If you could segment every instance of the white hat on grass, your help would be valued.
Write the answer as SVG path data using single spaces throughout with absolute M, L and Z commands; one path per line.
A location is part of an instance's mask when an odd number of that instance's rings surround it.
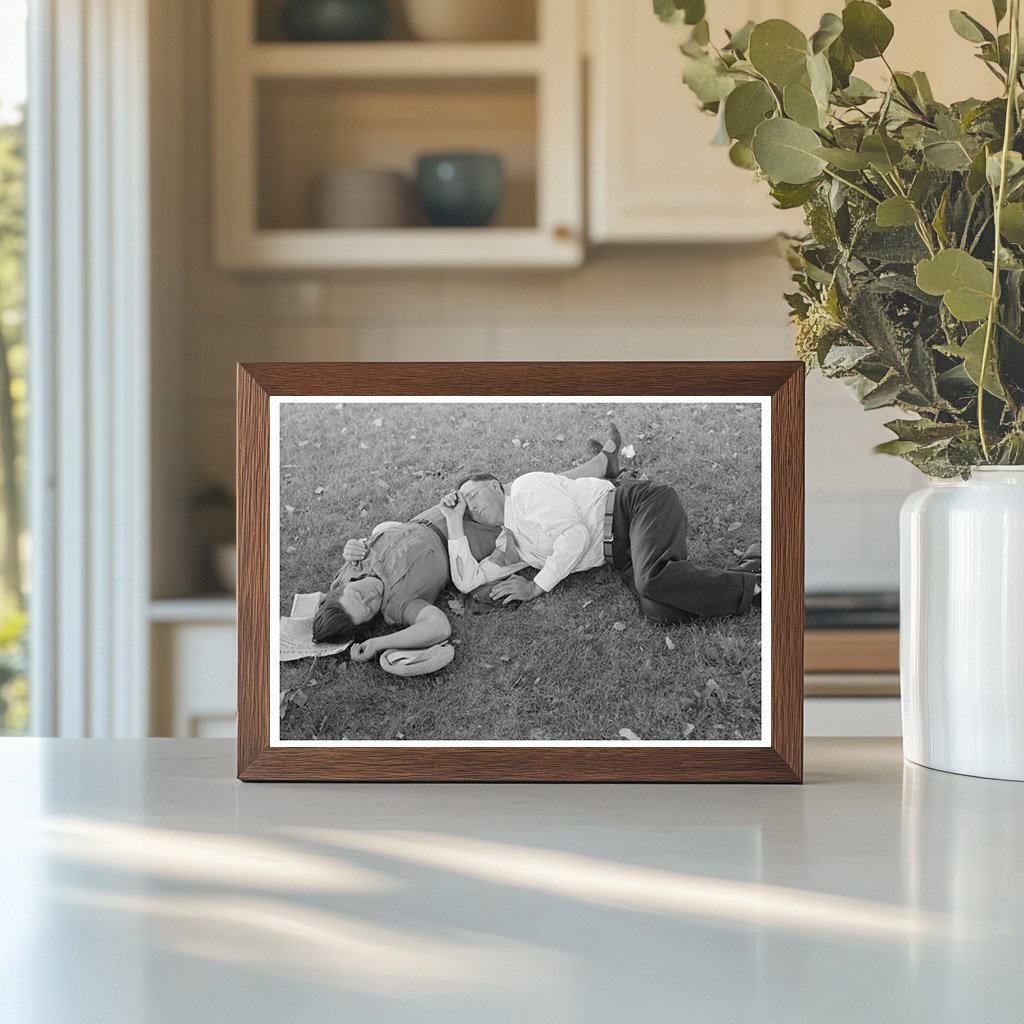
M 405 650 L 393 649 L 384 651 L 380 656 L 379 663 L 382 669 L 391 674 L 408 677 L 429 674 L 440 670 L 452 662 L 455 652 L 454 647 L 446 642 L 424 649 Z

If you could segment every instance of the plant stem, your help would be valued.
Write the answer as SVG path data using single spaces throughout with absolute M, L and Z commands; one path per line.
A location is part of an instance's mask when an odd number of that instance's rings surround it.
M 836 181 L 856 191 L 867 198 L 877 206 L 880 201 L 873 195 L 860 186 L 837 175 L 826 167 L 824 173 Z
M 1018 84 L 1019 60 L 1019 31 L 1020 0 L 1010 0 L 1010 72 L 1007 85 L 1006 110 L 998 191 L 995 197 L 993 274 L 988 318 L 986 324 L 978 387 L 978 412 L 979 434 L 985 461 L 991 464 L 992 456 L 984 420 L 984 403 L 986 376 L 991 355 L 994 330 L 998 315 L 998 309 L 1001 263 L 1001 228 L 1003 207 L 1005 202 L 1008 158 L 1011 147 L 1016 110 L 1016 92 Z
M 911 202 L 898 176 L 898 172 L 894 168 L 890 176 L 882 175 L 883 180 L 887 181 L 899 196 L 907 201 L 913 209 L 917 224 L 917 232 L 933 258 L 937 254 L 932 242 L 931 231 L 922 213 L 913 202 Z M 936 237 L 935 242 L 941 246 L 941 241 Z

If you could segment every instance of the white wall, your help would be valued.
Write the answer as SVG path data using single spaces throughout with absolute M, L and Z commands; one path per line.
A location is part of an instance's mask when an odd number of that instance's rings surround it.
M 728 359 L 792 358 L 792 336 L 782 298 L 789 272 L 772 245 L 597 251 L 585 268 L 569 273 L 368 273 L 339 275 L 238 277 L 213 270 L 209 255 L 207 86 L 203 0 L 185 0 L 185 96 L 180 123 L 169 122 L 154 129 L 182 135 L 180 174 L 186 203 L 184 226 L 184 367 L 180 383 L 160 388 L 159 395 L 181 415 L 181 438 L 192 486 L 233 479 L 234 362 L 247 360 Z M 866 415 L 841 385 L 808 379 L 807 462 L 808 588 L 897 586 L 897 511 L 904 495 L 918 483 L 915 471 L 897 460 L 871 455 L 871 446 L 884 438 L 885 413 Z

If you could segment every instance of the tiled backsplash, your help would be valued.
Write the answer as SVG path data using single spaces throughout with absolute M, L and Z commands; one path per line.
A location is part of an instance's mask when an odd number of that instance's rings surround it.
M 195 483 L 232 478 L 234 363 L 239 360 L 330 359 L 385 360 L 603 360 L 792 358 L 792 333 L 781 296 L 787 285 L 787 267 L 767 244 L 758 248 L 730 247 L 646 249 L 597 254 L 585 268 L 569 273 L 505 273 L 427 272 L 348 275 L 342 278 L 236 278 L 212 272 L 201 259 L 191 262 L 186 291 L 189 372 L 186 378 L 188 464 L 194 468 Z M 915 472 L 900 461 L 871 454 L 871 446 L 884 438 L 886 413 L 866 414 L 840 384 L 808 378 L 807 437 L 807 577 L 809 589 L 893 587 L 897 581 L 897 519 L 900 502 L 918 482 Z

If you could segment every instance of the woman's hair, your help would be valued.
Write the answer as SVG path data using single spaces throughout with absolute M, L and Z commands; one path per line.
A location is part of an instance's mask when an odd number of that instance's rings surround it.
M 355 639 L 360 629 L 341 605 L 338 596 L 332 593 L 326 596 L 315 614 L 313 622 L 312 638 L 315 643 L 344 643 Z

